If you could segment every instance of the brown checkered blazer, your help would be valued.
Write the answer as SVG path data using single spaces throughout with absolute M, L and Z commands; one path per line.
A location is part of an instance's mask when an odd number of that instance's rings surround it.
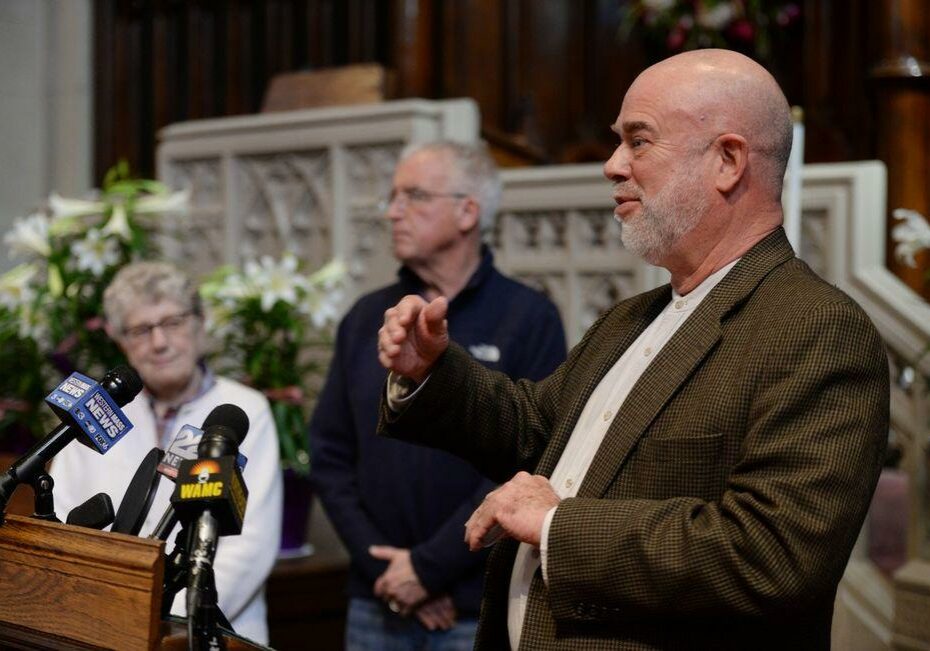
M 538 572 L 531 589 L 520 649 L 827 649 L 835 591 L 862 523 L 880 468 L 888 432 L 888 369 L 884 348 L 871 322 L 853 301 L 818 277 L 794 255 L 781 228 L 752 248 L 714 289 L 664 347 L 617 412 L 576 497 L 562 501 L 555 514 L 548 539 L 548 587 Z M 414 403 L 397 419 L 383 409 L 381 429 L 389 435 L 445 449 L 465 457 L 494 479 L 505 482 L 520 469 L 550 476 L 589 395 L 611 366 L 671 299 L 669 286 L 623 301 L 602 316 L 556 372 L 541 383 L 512 382 L 503 375 L 489 372 L 454 345 L 444 354 Z M 507 593 L 516 544 L 509 540 L 496 545 L 489 562 L 476 649 L 507 649 Z M 452 431 L 461 435 L 434 441 L 433 433 Z

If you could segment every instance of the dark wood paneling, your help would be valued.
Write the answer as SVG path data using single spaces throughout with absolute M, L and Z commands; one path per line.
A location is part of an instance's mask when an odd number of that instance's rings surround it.
M 870 72 L 876 104 L 876 154 L 888 167 L 888 230 L 894 226 L 892 212 L 896 207 L 916 210 L 930 217 L 930 92 L 930 15 L 926 10 L 926 0 L 884 0 L 874 4 L 873 15 L 877 31 L 878 55 Z M 893 255 L 894 242 L 889 239 L 887 251 L 887 265 L 910 286 L 930 300 L 930 286 L 925 282 L 930 261 L 926 252 L 918 256 L 918 268 L 911 268 L 897 261 Z
M 275 73 L 375 61 L 393 70 L 395 97 L 474 97 L 480 107 L 484 134 L 503 154 L 500 159 L 518 163 L 599 161 L 607 158 L 615 140 L 607 127 L 613 122 L 626 89 L 652 56 L 635 34 L 623 44 L 618 39 L 622 0 L 184 0 L 96 0 L 95 5 L 95 172 L 98 177 L 121 156 L 142 174 L 153 174 L 156 131 L 174 121 L 257 112 L 268 82 Z M 930 17 L 923 0 L 802 0 L 802 22 L 775 35 L 770 67 L 791 101 L 806 109 L 806 161 L 819 162 L 880 158 L 888 164 L 890 205 L 930 211 L 927 183 L 930 121 L 927 78 L 875 72 L 879 64 L 898 61 L 903 54 L 925 62 L 930 48 Z
M 388 21 L 391 5 L 378 0 L 166 0 L 96 0 L 94 7 L 94 54 L 95 150 L 94 173 L 98 180 L 114 162 L 125 157 L 138 174 L 153 175 L 157 130 L 170 123 L 187 120 L 258 112 L 268 82 L 277 73 L 370 61 L 386 63 L 391 51 Z M 423 36 L 411 56 L 422 78 L 431 84 L 428 50 L 434 32 L 429 21 L 417 32 Z M 431 13 L 431 2 L 419 1 Z

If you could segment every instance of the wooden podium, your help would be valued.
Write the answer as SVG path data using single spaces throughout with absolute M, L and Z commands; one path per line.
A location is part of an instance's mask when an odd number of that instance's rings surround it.
M 0 648 L 64 650 L 101 648 L 122 651 L 160 649 L 186 649 L 186 630 L 177 622 L 161 622 L 160 613 L 164 566 L 164 542 L 43 521 L 10 514 L 0 526 Z M 263 648 L 232 635 L 225 636 L 229 650 Z
M 163 542 L 81 528 L 8 514 L 0 528 L 0 644 L 23 648 L 71 649 L 101 648 L 122 649 L 154 649 L 160 637 L 160 599 L 164 568 Z

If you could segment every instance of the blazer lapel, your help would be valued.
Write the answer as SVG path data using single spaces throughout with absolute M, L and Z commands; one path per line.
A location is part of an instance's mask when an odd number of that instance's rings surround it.
M 535 472 L 547 477 L 551 475 L 568 441 L 585 405 L 596 387 L 620 357 L 661 311 L 671 298 L 671 290 L 669 284 L 637 296 L 617 306 L 616 313 L 607 316 L 599 331 L 586 346 L 579 363 L 593 368 L 584 372 L 584 380 L 578 384 L 579 388 L 571 398 L 567 417 L 560 419 L 554 430 L 548 446 L 537 467 Z M 565 385 L 569 387 L 582 373 L 573 371 Z M 610 352 L 605 355 L 598 352 L 606 348 Z
M 579 489 L 578 497 L 601 497 L 619 471 L 633 447 L 678 388 L 686 382 L 719 341 L 722 321 L 727 313 L 748 297 L 761 280 L 775 267 L 792 258 L 794 254 L 785 237 L 783 230 L 779 228 L 751 249 L 718 284 L 672 337 L 639 379 L 615 415 L 610 427 Z

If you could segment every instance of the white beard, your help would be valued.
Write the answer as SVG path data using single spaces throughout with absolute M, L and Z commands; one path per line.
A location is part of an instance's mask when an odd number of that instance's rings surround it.
M 677 243 L 699 223 L 709 208 L 710 199 L 701 184 L 699 176 L 691 174 L 688 165 L 682 164 L 656 196 L 648 200 L 642 197 L 642 191 L 636 187 L 625 187 L 624 183 L 616 184 L 622 194 L 629 194 L 633 189 L 642 204 L 640 214 L 621 222 L 621 239 L 624 246 L 635 254 L 651 264 L 657 265 L 668 256 Z

